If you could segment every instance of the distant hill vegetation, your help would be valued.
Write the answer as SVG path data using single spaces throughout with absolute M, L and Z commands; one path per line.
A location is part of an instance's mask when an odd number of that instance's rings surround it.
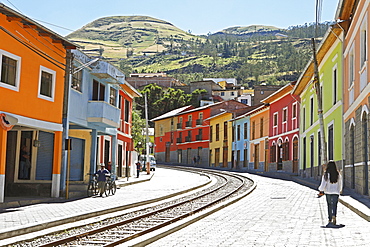
M 72 41 L 84 47 L 86 53 L 93 56 L 100 56 L 117 65 L 127 74 L 135 72 L 165 72 L 185 83 L 201 80 L 207 77 L 237 78 L 238 83 L 251 87 L 255 84 L 263 81 L 268 84 L 284 84 L 288 81 L 296 80 L 311 55 L 311 38 L 317 36 L 322 38 L 331 23 L 320 24 L 317 30 L 313 24 L 307 24 L 281 29 L 271 26 L 254 25 L 245 27 L 230 27 L 213 34 L 202 35 L 198 36 L 184 31 L 165 21 L 145 16 L 115 16 L 101 18 L 88 24 L 67 36 Z

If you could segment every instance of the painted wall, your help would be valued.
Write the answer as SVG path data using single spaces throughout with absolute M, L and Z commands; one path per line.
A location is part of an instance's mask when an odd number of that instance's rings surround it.
M 50 37 L 41 37 L 35 29 L 29 28 L 23 28 L 23 24 L 19 21 L 8 21 L 5 15 L 0 14 L 0 22 L 2 27 L 9 31 L 12 35 L 0 30 L 0 53 L 7 55 L 16 56 L 19 60 L 19 84 L 18 88 L 9 88 L 0 83 L 0 94 L 6 96 L 0 102 L 0 109 L 5 112 L 9 112 L 31 118 L 56 123 L 62 123 L 62 110 L 64 86 L 64 68 L 66 53 L 62 44 L 54 43 Z M 54 97 L 48 100 L 38 97 L 40 77 L 40 65 L 55 72 L 55 88 L 53 88 Z M 43 53 L 47 54 L 52 58 L 46 58 L 39 55 L 31 49 L 16 40 L 15 37 L 20 38 L 26 42 L 34 44 Z

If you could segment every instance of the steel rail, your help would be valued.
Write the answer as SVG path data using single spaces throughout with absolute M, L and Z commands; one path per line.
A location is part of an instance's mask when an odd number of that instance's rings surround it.
M 219 202 L 236 193 L 245 186 L 245 181 L 247 178 L 234 175 L 230 173 L 227 174 L 210 170 L 202 170 L 198 173 L 207 173 L 218 177 L 225 181 L 220 185 L 213 189 L 208 191 L 202 191 L 201 194 L 194 197 L 162 208 L 127 219 L 121 220 L 121 221 L 98 227 L 88 231 L 76 234 L 57 240 L 52 241 L 48 243 L 37 245 L 40 246 L 53 246 L 64 245 L 91 235 L 98 234 L 102 232 L 111 230 L 113 228 L 118 227 L 153 216 L 153 215 L 161 213 L 180 206 L 188 204 L 207 196 L 213 194 L 231 184 L 230 179 L 226 176 L 235 178 L 242 182 L 239 185 L 231 191 L 207 203 L 192 210 L 170 218 L 169 220 L 158 219 L 159 223 L 154 226 L 143 229 L 136 233 L 131 234 L 131 235 L 112 242 L 112 240 L 99 240 L 107 243 L 99 246 L 114 246 L 128 241 L 171 224 L 187 217 L 218 203 Z M 188 171 L 190 169 L 182 169 Z

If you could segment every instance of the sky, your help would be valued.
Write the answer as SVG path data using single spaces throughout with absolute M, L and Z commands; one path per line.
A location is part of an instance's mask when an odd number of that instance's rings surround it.
M 124 16 L 141 15 L 148 16 L 164 20 L 185 31 L 189 31 L 193 34 L 199 35 L 217 32 L 229 27 L 239 26 L 260 25 L 274 26 L 280 28 L 287 28 L 291 26 L 315 22 L 315 12 L 316 0 L 57 0 L 0 0 L 0 2 L 45 26 L 55 32 L 63 36 L 68 34 L 101 17 L 116 16 Z M 322 0 L 322 9 L 320 17 L 321 22 L 326 21 L 333 21 L 339 0 Z

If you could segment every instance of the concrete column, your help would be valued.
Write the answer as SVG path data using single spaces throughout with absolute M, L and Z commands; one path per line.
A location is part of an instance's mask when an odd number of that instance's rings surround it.
M 97 164 L 97 144 L 98 146 L 97 140 L 98 134 L 97 136 L 97 131 L 96 129 L 92 129 L 91 136 L 91 147 L 90 164 L 90 169 L 89 173 L 94 173 L 96 172 Z
M 6 152 L 7 136 L 7 132 L 5 129 L 1 128 L 0 129 L 0 203 L 3 203 L 4 201 L 5 187 L 5 179 L 6 161 Z
M 113 136 L 112 137 L 112 160 L 111 158 L 112 165 L 111 172 L 115 174 L 116 174 L 117 155 L 117 148 L 118 144 L 117 135 Z
M 53 163 L 52 176 L 52 180 L 51 197 L 59 197 L 60 193 L 60 183 L 61 177 L 62 157 L 62 153 L 59 151 L 64 149 L 62 148 L 63 138 L 63 132 L 61 131 L 56 131 L 54 135 L 54 152 Z

